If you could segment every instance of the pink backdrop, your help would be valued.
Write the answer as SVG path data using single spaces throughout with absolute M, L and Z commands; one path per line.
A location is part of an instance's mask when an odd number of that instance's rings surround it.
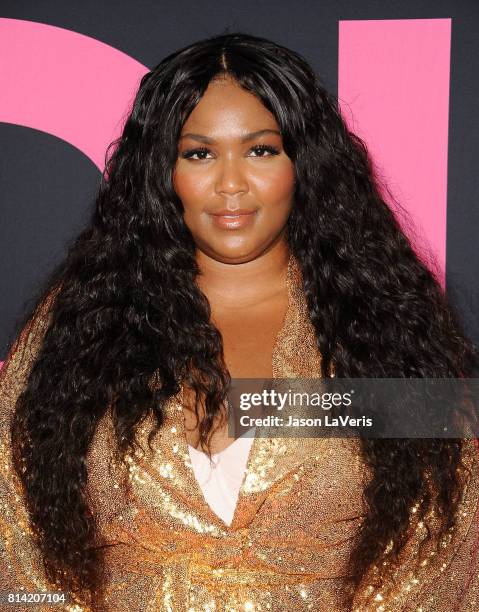
M 444 283 L 446 248 L 447 164 L 451 19 L 425 19 L 416 20 L 339 21 L 338 93 L 342 114 L 352 130 L 364 139 L 370 149 L 377 173 L 415 220 L 421 245 L 429 245 L 441 269 L 440 282 Z M 126 54 L 95 39 L 65 29 L 29 21 L 0 18 L 0 81 L 2 89 L 0 100 L 0 121 L 30 127 L 53 135 L 71 144 L 85 154 L 101 171 L 107 145 L 119 135 L 140 80 L 147 68 Z

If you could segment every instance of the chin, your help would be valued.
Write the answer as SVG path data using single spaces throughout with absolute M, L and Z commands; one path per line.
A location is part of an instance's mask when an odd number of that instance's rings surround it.
M 258 256 L 261 251 L 257 249 L 239 248 L 222 248 L 220 249 L 214 249 L 206 252 L 209 256 L 225 263 L 243 263 L 251 260 Z
M 258 255 L 254 252 L 252 253 L 250 252 L 242 252 L 238 253 L 234 252 L 225 252 L 220 255 L 222 261 L 226 263 L 244 263 L 253 259 Z
M 250 244 L 243 239 L 238 240 L 231 236 L 228 240 L 221 240 L 208 243 L 210 244 L 203 243 L 205 248 L 201 249 L 210 256 L 227 260 L 236 259 L 243 259 L 254 258 L 257 254 L 261 253 L 261 247 L 256 244 Z

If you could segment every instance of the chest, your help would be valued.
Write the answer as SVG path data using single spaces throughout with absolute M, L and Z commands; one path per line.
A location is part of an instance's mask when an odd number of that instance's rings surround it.
M 281 294 L 274 299 L 253 308 L 236 309 L 219 307 L 212 310 L 212 320 L 222 336 L 225 363 L 232 378 L 273 378 L 272 357 L 278 336 L 284 324 L 288 304 L 287 295 Z M 187 442 L 196 448 L 199 440 L 199 422 L 194 411 L 194 398 L 193 393 L 187 391 L 184 395 L 183 411 Z M 228 437 L 227 424 L 223 422 L 211 436 L 211 444 L 212 452 L 221 452 L 233 441 Z M 204 415 L 200 408 L 199 412 L 200 420 Z
M 212 312 L 212 319 L 222 336 L 225 363 L 231 376 L 239 378 L 272 378 L 272 355 L 276 340 L 284 322 L 287 308 L 287 300 L 285 295 L 280 295 L 267 303 L 246 309 L 219 309 Z

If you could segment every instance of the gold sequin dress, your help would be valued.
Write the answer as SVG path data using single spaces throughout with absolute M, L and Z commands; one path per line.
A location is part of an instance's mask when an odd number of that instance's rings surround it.
M 107 569 L 106 607 L 113 612 L 288 611 L 342 612 L 348 609 L 356 611 L 477 612 L 479 608 L 479 455 L 474 440 L 465 441 L 464 462 L 470 469 L 458 515 L 457 525 L 437 551 L 426 545 L 419 556 L 419 545 L 427 532 L 423 523 L 413 521 L 399 568 L 371 568 L 355 593 L 352 608 L 345 607 L 343 597 L 352 592 L 348 558 L 364 514 L 362 491 L 370 475 L 361 457 L 359 439 L 254 438 L 231 526 L 226 525 L 206 503 L 192 470 L 184 428 L 180 393 L 165 404 L 166 421 L 149 452 L 146 440 L 151 421 L 146 419 L 138 437 L 143 448 L 128 456 L 125 467 L 110 463 L 113 434 L 109 412 L 99 425 L 88 458 L 89 480 L 88 491 L 102 541 L 111 544 L 105 549 Z M 12 471 L 8 435 L 9 419 L 47 325 L 47 308 L 24 331 L 8 357 L 0 376 L 1 471 L 0 476 L 0 591 L 40 591 L 54 589 L 44 578 L 40 556 L 32 541 L 19 483 Z M 291 257 L 288 269 L 289 306 L 273 352 L 273 373 L 275 377 L 316 377 L 321 375 L 321 360 L 307 313 L 298 263 Z M 73 604 L 33 609 L 87 611 L 88 607 Z M 118 482 L 125 469 L 131 492 L 125 499 Z

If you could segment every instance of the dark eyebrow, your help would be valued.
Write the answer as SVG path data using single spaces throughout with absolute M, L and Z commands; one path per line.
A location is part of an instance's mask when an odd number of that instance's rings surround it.
M 275 134 L 281 136 L 281 134 L 279 131 L 271 129 L 265 129 L 250 133 L 249 133 L 241 137 L 241 143 L 244 143 L 262 135 L 267 134 Z M 181 136 L 180 135 L 180 140 L 186 138 L 190 138 L 206 144 L 215 144 L 215 140 L 208 137 L 200 134 L 187 133 Z

